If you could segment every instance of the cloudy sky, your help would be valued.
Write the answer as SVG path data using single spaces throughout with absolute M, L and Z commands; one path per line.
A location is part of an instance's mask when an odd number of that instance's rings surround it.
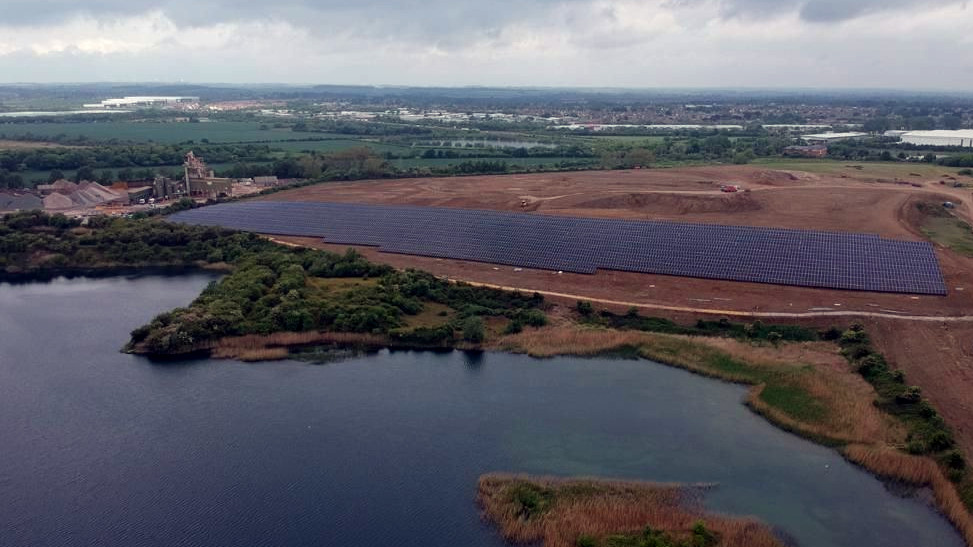
M 663 87 L 700 86 L 739 87 L 823 87 L 973 90 L 973 2 L 948 0 L 279 0 L 248 3 L 235 0 L 0 0 L 0 82 L 161 81 L 440 85 L 539 85 Z

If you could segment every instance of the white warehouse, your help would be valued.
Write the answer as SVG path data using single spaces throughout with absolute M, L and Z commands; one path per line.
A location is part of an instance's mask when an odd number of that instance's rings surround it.
M 199 102 L 199 97 L 181 96 L 125 96 L 127 97 L 107 99 L 99 103 L 89 104 L 84 104 L 84 108 L 113 108 L 136 107 L 144 107 L 165 106 L 171 104 Z
M 947 146 L 968 147 L 973 148 L 973 130 L 932 130 L 930 131 L 913 131 L 907 132 L 901 135 L 902 142 L 915 145 L 936 146 Z

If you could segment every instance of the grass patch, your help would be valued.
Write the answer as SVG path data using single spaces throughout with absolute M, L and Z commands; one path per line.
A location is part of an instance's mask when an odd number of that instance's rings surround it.
M 751 162 L 751 165 L 775 169 L 801 171 L 837 176 L 845 175 L 851 178 L 911 179 L 910 173 L 916 173 L 925 178 L 937 179 L 946 174 L 953 176 L 958 175 L 958 169 L 939 165 L 925 163 L 865 161 L 854 162 L 843 160 L 820 159 L 816 160 L 777 158 L 758 158 Z
M 936 243 L 963 255 L 973 257 L 973 230 L 970 225 L 949 213 L 941 215 L 927 215 L 922 223 L 921 228 L 925 236 Z M 939 204 L 929 206 L 946 211 Z
M 794 385 L 783 385 L 771 383 L 767 385 L 760 391 L 759 398 L 766 404 L 783 412 L 796 420 L 814 423 L 821 422 L 827 418 L 828 411 L 821 402 L 804 389 Z
M 643 316 L 634 308 L 624 315 L 616 314 L 606 310 L 595 314 L 590 303 L 582 301 L 577 303 L 576 309 L 579 313 L 579 323 L 591 325 L 597 325 L 615 329 L 695 336 L 720 336 L 775 343 L 783 341 L 788 342 L 818 341 L 821 337 L 815 330 L 793 325 L 782 325 L 766 324 L 758 320 L 751 323 L 737 323 L 724 318 L 714 321 L 700 320 L 691 326 L 685 326 L 663 318 Z
M 439 327 L 455 319 L 456 311 L 448 306 L 435 302 L 428 302 L 423 305 L 423 310 L 417 314 L 405 317 L 405 323 L 408 328 L 424 328 Z

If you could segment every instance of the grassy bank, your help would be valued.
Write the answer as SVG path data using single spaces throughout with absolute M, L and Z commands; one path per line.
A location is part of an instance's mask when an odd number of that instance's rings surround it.
M 921 218 L 920 227 L 925 236 L 936 243 L 949 248 L 962 255 L 973 257 L 973 230 L 969 224 L 959 218 L 939 202 L 918 202 L 915 206 Z
M 640 546 L 667 547 L 775 547 L 782 546 L 769 527 L 754 520 L 706 514 L 702 511 L 699 501 L 699 487 L 634 482 L 602 481 L 591 479 L 572 480 L 499 474 L 489 474 L 479 478 L 477 499 L 486 519 L 497 525 L 506 540 L 518 544 L 540 544 L 546 547 L 636 547 Z

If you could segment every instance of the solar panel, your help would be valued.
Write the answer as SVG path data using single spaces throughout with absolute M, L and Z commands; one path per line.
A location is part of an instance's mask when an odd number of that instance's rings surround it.
M 259 201 L 246 201 L 205 207 L 177 213 L 169 217 L 174 222 L 224 227 L 270 234 L 321 237 L 328 243 L 374 246 L 385 252 L 484 262 L 522 267 L 590 274 L 600 269 L 703 278 L 866 291 L 945 295 L 946 287 L 931 243 L 893 240 L 876 235 L 790 229 L 716 225 L 709 224 L 581 218 L 494 211 L 409 206 Z

